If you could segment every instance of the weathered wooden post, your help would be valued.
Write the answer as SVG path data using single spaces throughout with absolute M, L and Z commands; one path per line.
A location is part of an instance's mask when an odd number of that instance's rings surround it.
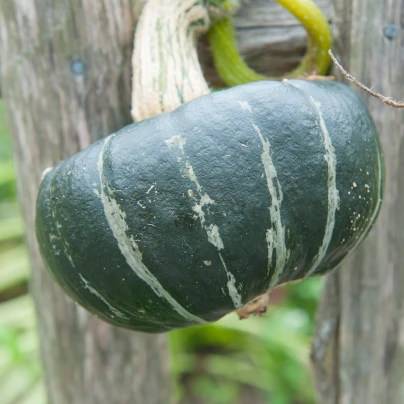
M 37 188 L 43 169 L 85 147 L 100 137 L 130 123 L 131 61 L 134 28 L 143 2 L 138 0 L 109 1 L 90 0 L 70 2 L 41 0 L 37 1 L 30 0 L 18 2 L 7 0 L 0 3 L 2 90 L 6 102 L 13 137 L 18 180 L 19 197 L 26 226 L 26 232 L 33 270 L 31 287 L 35 300 L 49 403 L 169 403 L 171 384 L 165 334 L 157 336 L 131 332 L 113 327 L 90 315 L 65 296 L 45 271 L 38 252 L 34 232 L 34 211 Z
M 386 186 L 382 211 L 375 227 L 364 244 L 337 273 L 332 274 L 327 281 L 320 308 L 312 355 L 314 361 L 319 403 L 368 404 L 398 404 L 404 402 L 404 314 L 403 310 L 404 298 L 404 217 L 403 213 L 404 199 L 404 184 L 403 180 L 404 160 L 404 112 L 384 105 L 378 100 L 361 91 L 361 97 L 366 100 L 378 128 L 384 151 L 386 166 Z M 334 0 L 337 38 L 334 46 L 343 63 L 356 78 L 384 95 L 399 99 L 404 99 L 404 5 L 404 1 L 362 0 Z

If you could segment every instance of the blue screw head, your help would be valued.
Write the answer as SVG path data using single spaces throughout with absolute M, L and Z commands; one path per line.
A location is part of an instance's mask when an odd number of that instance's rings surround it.
M 390 40 L 395 39 L 398 35 L 398 30 L 399 32 L 398 26 L 392 23 L 387 23 L 383 28 L 383 34 L 386 38 Z
M 71 69 L 73 74 L 78 76 L 83 75 L 84 75 L 85 71 L 85 64 L 80 60 L 74 60 L 71 65 Z

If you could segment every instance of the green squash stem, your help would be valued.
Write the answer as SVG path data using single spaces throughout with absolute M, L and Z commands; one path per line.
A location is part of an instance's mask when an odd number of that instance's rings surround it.
M 323 75 L 327 72 L 330 62 L 328 51 L 331 47 L 332 43 L 332 37 L 329 25 L 325 17 L 312 0 L 278 0 L 278 2 L 294 15 L 302 24 L 305 28 L 308 34 L 308 44 L 306 54 L 297 68 L 290 72 L 285 74 L 280 77 L 270 78 L 272 79 L 295 78 L 307 75 Z M 259 74 L 246 65 L 240 54 L 236 43 L 232 21 L 230 17 L 217 20 L 212 24 L 208 34 L 212 53 L 215 66 L 219 75 L 228 87 L 234 86 L 251 82 L 270 79 L 269 77 Z
M 197 54 L 197 40 L 200 35 L 208 32 L 212 20 L 218 20 L 225 18 L 234 13 L 238 6 L 238 0 L 208 0 L 204 1 L 196 0 L 148 0 L 144 6 L 137 26 L 134 41 L 134 50 L 132 58 L 133 75 L 132 100 L 132 116 L 134 121 L 140 121 L 163 112 L 168 112 L 175 109 L 184 103 L 210 92 L 202 71 Z

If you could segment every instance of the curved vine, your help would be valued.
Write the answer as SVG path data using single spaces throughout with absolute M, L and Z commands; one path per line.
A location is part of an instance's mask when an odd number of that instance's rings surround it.
M 208 35 L 215 66 L 219 75 L 227 86 L 232 86 L 257 81 L 271 79 L 296 78 L 306 75 L 323 75 L 327 72 L 330 62 L 328 51 L 331 47 L 332 43 L 332 37 L 330 28 L 326 18 L 312 0 L 276 0 L 297 18 L 302 24 L 306 30 L 308 35 L 308 42 L 306 54 L 297 68 L 290 72 L 278 77 L 270 78 L 256 72 L 245 63 L 240 54 L 236 43 L 232 21 L 231 17 L 227 17 L 216 20 L 211 26 Z

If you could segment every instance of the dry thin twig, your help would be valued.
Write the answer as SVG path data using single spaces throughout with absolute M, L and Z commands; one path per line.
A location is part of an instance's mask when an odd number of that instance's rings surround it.
M 404 102 L 399 101 L 395 101 L 376 92 L 372 90 L 360 82 L 356 78 L 346 71 L 343 67 L 338 61 L 333 54 L 330 49 L 328 52 L 332 60 L 336 66 L 346 78 L 365 91 L 371 95 L 375 97 L 384 103 L 391 106 L 395 108 L 404 108 Z

